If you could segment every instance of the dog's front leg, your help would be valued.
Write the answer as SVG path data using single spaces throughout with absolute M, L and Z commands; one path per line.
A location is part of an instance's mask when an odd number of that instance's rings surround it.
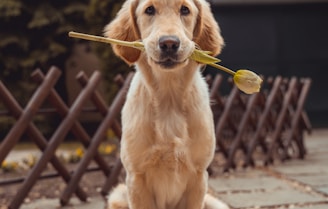
M 208 175 L 206 171 L 202 172 L 197 172 L 197 173 L 193 179 L 189 182 L 188 187 L 186 194 L 186 207 L 184 208 L 193 209 L 203 209 L 204 205 L 204 198 L 207 191 L 207 185 Z
M 144 174 L 133 174 L 131 175 L 127 175 L 126 183 L 128 188 L 128 196 L 130 209 L 155 209 L 156 207 L 155 202 L 153 198 L 153 196 L 147 187 L 145 176 Z

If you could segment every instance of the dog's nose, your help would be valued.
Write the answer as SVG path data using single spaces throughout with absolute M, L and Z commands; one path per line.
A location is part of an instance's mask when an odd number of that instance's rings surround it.
M 178 49 L 180 45 L 180 41 L 178 37 L 174 36 L 161 36 L 159 40 L 159 46 L 162 51 L 168 53 L 177 52 Z

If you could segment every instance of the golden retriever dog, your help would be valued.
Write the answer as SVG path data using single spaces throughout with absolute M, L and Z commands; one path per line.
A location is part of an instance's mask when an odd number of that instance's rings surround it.
M 206 170 L 213 158 L 215 145 L 214 127 L 207 84 L 201 74 L 202 65 L 189 58 L 196 46 L 203 50 L 210 51 L 215 55 L 220 53 L 223 43 L 219 27 L 212 15 L 209 5 L 205 0 L 127 0 L 123 5 L 116 18 L 105 27 L 105 36 L 116 39 L 131 41 L 141 40 L 145 47 L 144 51 L 117 45 L 113 45 L 114 52 L 127 63 L 136 67 L 136 73 L 131 84 L 122 113 L 122 127 L 123 131 L 120 154 L 122 162 L 126 171 L 126 185 L 122 184 L 113 189 L 108 199 L 108 209 L 222 209 L 227 207 L 224 203 L 207 194 L 207 187 L 208 175 Z

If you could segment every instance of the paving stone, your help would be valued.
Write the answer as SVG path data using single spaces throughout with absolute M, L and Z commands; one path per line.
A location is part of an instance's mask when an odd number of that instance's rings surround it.
M 31 149 L 17 150 L 12 150 L 8 155 L 6 158 L 7 161 L 10 161 L 21 162 L 29 156 L 34 156 L 38 157 L 42 154 L 36 147 L 35 149 Z
M 214 179 L 209 179 L 209 184 L 214 190 L 218 192 L 237 191 L 242 191 L 267 190 L 271 190 L 279 188 L 285 188 L 289 186 L 285 183 L 285 182 L 271 176 L 259 172 L 257 173 L 253 171 L 252 174 L 248 173 L 246 173 L 243 175 L 239 174 L 234 176 L 223 177 L 219 177 Z
M 321 192 L 326 193 L 324 194 L 328 195 L 328 186 L 324 186 L 322 187 L 318 187 L 314 188 Z M 327 207 L 328 209 L 328 206 Z
M 72 198 L 69 205 L 68 205 L 64 207 L 60 207 L 59 199 L 40 199 L 28 204 L 24 204 L 19 208 L 24 209 L 59 209 L 57 208 L 66 209 L 77 209 L 75 208 L 84 209 L 88 209 L 93 208 L 98 209 L 102 209 L 106 206 L 103 199 L 99 197 L 94 197 L 96 198 L 90 198 L 90 199 L 87 203 L 79 201 L 77 198 Z
M 328 146 L 326 145 L 325 147 L 323 144 L 321 148 L 320 146 L 320 150 L 311 149 L 305 157 L 305 161 L 309 161 L 307 160 L 313 161 L 317 161 L 321 163 L 323 161 L 328 158 L 328 154 L 327 152 Z
M 262 192 L 237 193 L 231 193 L 223 194 L 225 193 L 218 194 L 218 197 L 228 204 L 235 208 L 241 208 L 250 207 L 257 208 L 265 206 L 271 206 L 275 205 L 288 204 L 313 203 L 325 201 L 324 197 L 309 194 L 292 189 L 276 189 L 278 190 L 273 190 Z M 327 209 L 327 204 L 325 208 Z
M 303 175 L 293 175 L 288 177 L 291 178 L 301 182 L 305 184 L 308 184 L 314 187 L 327 186 L 328 188 L 328 174 L 326 173 L 321 173 L 321 174 Z
M 327 209 L 327 205 L 325 204 L 321 204 L 323 205 L 311 205 L 299 207 L 297 206 L 293 206 L 289 208 L 293 209 Z
M 311 151 L 320 150 L 324 150 L 328 145 L 326 141 L 328 134 L 328 129 L 315 129 L 312 134 L 308 135 L 307 133 L 305 136 L 305 144 L 308 150 Z
M 287 175 L 304 174 L 319 174 L 321 173 L 328 174 L 328 166 L 323 166 L 323 164 L 322 163 L 318 163 L 318 161 L 316 160 L 312 161 L 307 159 L 303 161 L 299 160 L 293 160 L 280 165 L 276 165 L 272 168 L 275 170 L 282 173 Z M 328 157 L 324 160 L 326 160 L 325 163 L 327 163 L 327 161 Z

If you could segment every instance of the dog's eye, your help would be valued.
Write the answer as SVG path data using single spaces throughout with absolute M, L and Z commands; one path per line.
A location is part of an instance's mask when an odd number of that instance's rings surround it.
M 145 13 L 148 15 L 155 15 L 155 13 L 156 11 L 154 6 L 150 6 L 146 8 Z
M 180 11 L 181 15 L 186 15 L 190 14 L 190 12 L 189 8 L 185 6 L 181 6 Z

